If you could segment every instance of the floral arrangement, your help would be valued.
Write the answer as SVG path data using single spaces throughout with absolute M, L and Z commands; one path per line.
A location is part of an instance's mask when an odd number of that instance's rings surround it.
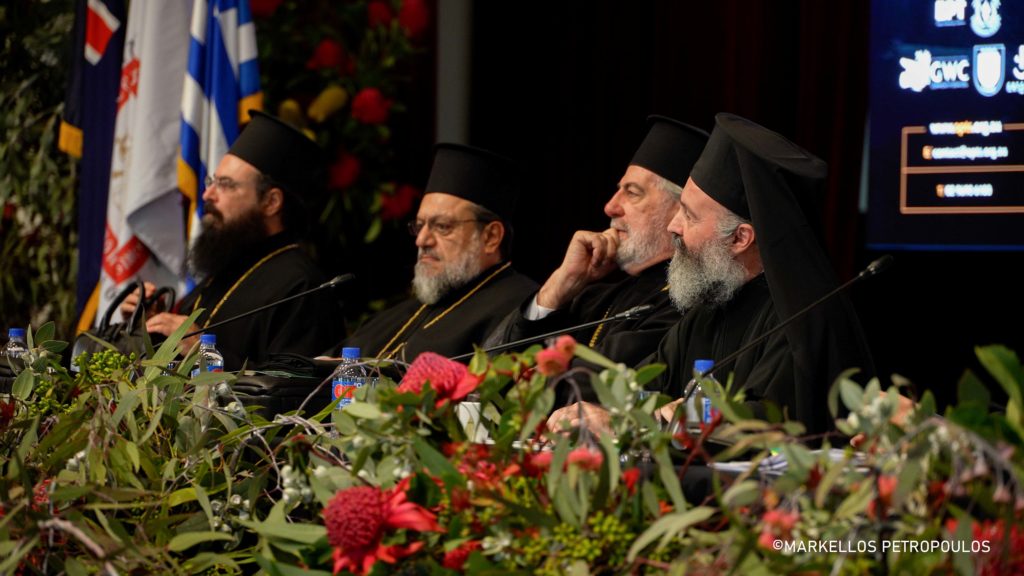
M 269 110 L 302 129 L 323 146 L 329 159 L 328 196 L 319 208 L 323 237 L 331 240 L 331 249 L 358 249 L 362 243 L 373 243 L 384 230 L 393 230 L 408 215 L 421 191 L 416 186 L 400 180 L 404 176 L 397 167 L 410 159 L 397 158 L 393 132 L 403 128 L 395 118 L 407 110 L 401 99 L 410 97 L 412 68 L 431 23 L 431 15 L 424 0 L 361 0 L 340 4 L 323 0 L 304 2 L 276 0 L 251 0 L 250 5 L 257 25 L 261 71 Z
M 662 368 L 630 370 L 563 336 L 551 346 L 489 359 L 480 352 L 466 366 L 429 353 L 418 356 L 397 384 L 382 377 L 375 387 L 362 387 L 346 410 L 261 417 L 257 406 L 232 390 L 230 374 L 205 374 L 189 379 L 194 354 L 168 372 L 180 332 L 141 361 L 109 351 L 78 359 L 81 372 L 72 376 L 57 362 L 63 343 L 52 341 L 52 325 L 32 334 L 31 355 L 0 408 L 0 572 L 89 574 L 140 573 L 394 574 L 525 573 L 546 574 L 765 573 L 1015 573 L 1024 568 L 1021 474 L 1023 370 L 1016 355 L 1000 346 L 978 348 L 978 357 L 1009 398 L 1005 412 L 989 412 L 989 392 L 979 377 L 969 373 L 960 380 L 960 402 L 938 417 L 928 393 L 904 419 L 896 418 L 901 401 L 896 388 L 883 392 L 876 381 L 862 388 L 845 376 L 834 387 L 830 402 L 839 427 L 857 446 L 837 437 L 836 450 L 811 450 L 800 439 L 800 423 L 750 420 L 739 395 L 728 393 L 714 399 L 722 418 L 691 432 L 662 430 L 653 413 L 670 399 L 641 392 Z M 545 428 L 558 386 L 575 386 L 586 380 L 611 413 L 611 433 L 555 434 Z M 705 501 L 687 502 L 679 478 L 700 459 L 713 464 L 739 457 L 750 466 L 714 476 L 712 493 Z M 600 373 L 570 366 L 573 357 L 601 367 Z M 712 456 L 710 438 L 732 445 Z

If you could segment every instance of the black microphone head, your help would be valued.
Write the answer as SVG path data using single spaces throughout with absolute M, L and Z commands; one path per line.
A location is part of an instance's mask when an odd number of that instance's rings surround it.
M 645 316 L 653 311 L 654 306 L 650 304 L 644 304 L 635 306 L 622 313 L 628 318 L 633 319 Z
M 334 287 L 347 282 L 355 279 L 355 275 L 351 273 L 346 273 L 335 277 L 329 281 L 324 285 Z
M 891 265 L 894 259 L 892 255 L 887 254 L 880 257 L 869 264 L 865 271 L 868 276 L 873 276 L 878 274 L 883 271 Z

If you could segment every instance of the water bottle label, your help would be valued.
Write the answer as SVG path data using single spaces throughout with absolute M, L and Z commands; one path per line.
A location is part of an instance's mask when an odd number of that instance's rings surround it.
M 357 388 L 363 386 L 363 379 L 359 378 L 343 377 L 345 378 L 337 378 L 333 380 L 332 393 L 332 400 L 336 402 L 337 409 L 342 409 L 352 403 L 354 394 Z
M 718 412 L 718 410 L 714 408 L 712 403 L 709 398 L 704 398 L 703 403 L 701 419 L 702 422 L 709 424 L 711 423 Z
M 207 372 L 214 372 L 216 373 L 223 372 L 223 364 L 219 363 L 207 363 Z M 200 367 L 197 365 L 191 372 L 191 377 L 193 378 L 197 377 L 200 373 Z

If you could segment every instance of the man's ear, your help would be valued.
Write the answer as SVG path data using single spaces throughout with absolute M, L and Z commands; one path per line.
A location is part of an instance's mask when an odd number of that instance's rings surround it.
M 499 253 L 502 240 L 506 232 L 502 222 L 496 220 L 487 223 L 483 229 L 483 239 L 484 249 L 486 253 Z
M 284 197 L 283 190 L 277 187 L 273 187 L 265 193 L 261 201 L 261 210 L 266 217 L 271 217 L 279 214 L 283 211 Z
M 730 247 L 733 254 L 740 254 L 745 252 L 754 246 L 756 241 L 756 233 L 751 224 L 743 223 L 738 226 L 733 234 L 732 242 Z

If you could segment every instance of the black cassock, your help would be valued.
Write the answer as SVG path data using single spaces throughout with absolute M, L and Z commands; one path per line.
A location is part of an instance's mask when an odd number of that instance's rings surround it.
M 424 305 L 414 298 L 408 299 L 372 317 L 340 346 L 359 346 L 362 357 L 388 358 L 411 363 L 421 352 L 430 351 L 449 357 L 472 352 L 473 346 L 481 344 L 511 309 L 515 307 L 529 294 L 537 290 L 537 283 L 514 270 L 508 262 L 488 269 L 459 289 L 453 290 L 434 305 Z
M 657 264 L 646 269 L 636 276 L 628 276 L 618 282 L 593 284 L 582 291 L 566 310 L 555 310 L 543 319 L 532 321 L 525 318 L 524 313 L 533 299 L 533 294 L 518 308 L 508 315 L 496 332 L 488 338 L 487 346 L 493 346 L 526 338 L 609 317 L 645 303 L 654 307 L 650 313 L 640 318 L 602 324 L 573 333 L 574 338 L 613 360 L 631 366 L 635 365 L 655 351 L 665 332 L 679 321 L 680 315 L 670 302 L 666 288 L 666 265 Z M 594 400 L 588 390 L 583 389 L 584 398 Z
M 731 373 L 735 390 L 743 389 L 756 417 L 764 417 L 764 402 L 768 401 L 787 411 L 789 419 L 804 422 L 808 433 L 820 433 L 832 429 L 831 418 L 827 408 L 827 392 L 842 369 L 859 368 L 869 375 L 874 371 L 870 357 L 859 343 L 859 326 L 852 327 L 841 321 L 846 315 L 831 313 L 831 308 L 845 309 L 847 302 L 827 303 L 793 323 L 804 332 L 819 333 L 819 349 L 808 351 L 805 345 L 790 343 L 791 331 L 780 330 L 738 357 L 736 361 L 715 372 L 715 376 L 724 385 Z M 667 370 L 658 378 L 662 391 L 675 398 L 680 397 L 686 384 L 693 376 L 694 361 L 698 359 L 719 360 L 751 342 L 779 324 L 780 320 L 766 278 L 762 274 L 741 287 L 729 302 L 720 306 L 699 305 L 684 315 L 681 321 L 666 334 L 655 356 L 648 361 L 667 364 Z
M 205 310 L 198 318 L 198 326 L 206 326 L 320 285 L 324 279 L 316 266 L 289 234 L 283 233 L 267 239 L 214 277 L 205 280 L 179 303 L 178 312 L 189 315 L 197 306 Z M 342 337 L 344 328 L 340 306 L 330 290 L 324 290 L 258 313 L 211 330 L 217 337 L 217 348 L 225 356 L 225 371 L 240 370 L 243 362 L 251 367 L 264 361 L 273 353 L 291 353 L 313 356 Z

